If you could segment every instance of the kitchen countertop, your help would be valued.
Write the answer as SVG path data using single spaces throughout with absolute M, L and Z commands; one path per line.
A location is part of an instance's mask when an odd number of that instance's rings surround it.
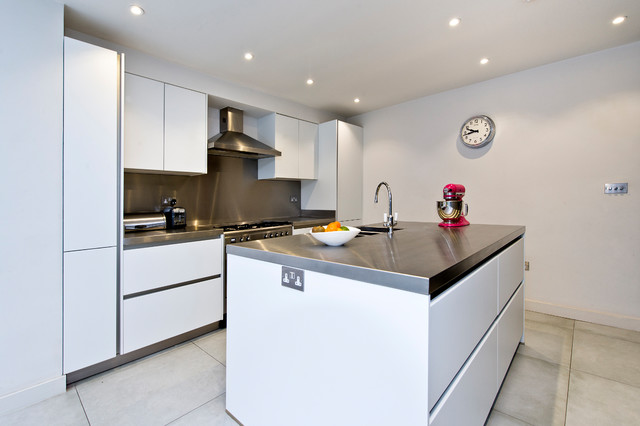
M 189 226 L 179 229 L 174 229 L 150 231 L 143 231 L 129 232 L 125 233 L 123 241 L 123 249 L 129 249 L 150 246 L 202 240 L 216 238 L 222 235 L 224 229 L 209 225 L 204 226 Z
M 342 246 L 335 247 L 327 246 L 307 234 L 275 239 L 254 241 L 227 246 L 227 253 L 283 265 L 372 283 L 422 294 L 429 294 L 434 297 L 490 257 L 500 251 L 525 233 L 525 226 L 488 225 L 476 224 L 458 228 L 441 228 L 437 223 L 399 222 L 391 238 L 385 233 L 357 237 Z

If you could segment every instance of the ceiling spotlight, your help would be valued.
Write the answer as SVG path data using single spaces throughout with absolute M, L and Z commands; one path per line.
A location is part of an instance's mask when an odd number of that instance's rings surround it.
M 360 99 L 359 98 L 355 98 L 354 101 L 354 103 L 359 103 L 360 101 Z
M 308 85 L 312 85 L 314 84 L 314 80 L 310 78 L 306 80 L 306 84 Z
M 489 61 L 489 59 L 487 58 L 483 58 L 480 60 L 480 64 L 484 65 L 488 63 Z
M 249 61 L 253 59 L 254 57 L 252 53 L 250 52 L 248 52 L 244 54 L 244 58 Z
M 131 14 L 135 15 L 136 16 L 140 16 L 144 14 L 145 13 L 143 9 L 140 6 L 136 5 L 131 5 L 129 9 Z
M 461 22 L 461 19 L 456 17 L 456 18 L 451 19 L 449 22 L 449 26 L 454 27 L 458 26 Z
M 612 23 L 615 25 L 621 24 L 621 23 L 625 21 L 627 17 L 625 16 L 619 16 L 614 19 L 613 19 Z

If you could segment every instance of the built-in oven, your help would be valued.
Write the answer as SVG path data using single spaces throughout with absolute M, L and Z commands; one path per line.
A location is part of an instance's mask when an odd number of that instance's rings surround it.
M 227 289 L 226 276 L 227 270 L 226 266 L 227 262 L 226 245 L 258 240 L 285 237 L 293 234 L 293 227 L 290 222 L 272 221 L 248 223 L 220 226 L 224 229 L 223 248 L 223 271 L 224 293 L 224 313 L 223 326 L 226 327 L 227 309 Z

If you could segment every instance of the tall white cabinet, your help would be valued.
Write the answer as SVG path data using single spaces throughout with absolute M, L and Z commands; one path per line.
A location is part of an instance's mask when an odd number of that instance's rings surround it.
M 207 99 L 206 94 L 132 74 L 126 73 L 125 78 L 124 168 L 131 171 L 195 175 L 207 173 Z
M 120 57 L 116 52 L 65 37 L 64 46 L 63 212 L 64 239 L 63 270 L 63 370 L 65 374 L 116 356 L 116 328 L 118 235 L 119 211 L 119 90 L 121 75 Z
M 319 148 L 317 181 L 302 181 L 301 186 L 301 208 L 308 210 L 335 210 L 337 220 L 346 224 L 357 225 L 361 224 L 362 218 L 363 155 L 363 131 L 361 127 L 337 120 L 320 124 L 318 130 Z

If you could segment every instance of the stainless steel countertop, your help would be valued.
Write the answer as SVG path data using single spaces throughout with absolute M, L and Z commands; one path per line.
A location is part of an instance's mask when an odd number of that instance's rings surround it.
M 135 248 L 184 242 L 195 241 L 216 238 L 223 234 L 223 229 L 209 225 L 204 226 L 187 226 L 186 228 L 165 230 L 126 232 L 123 239 L 123 247 L 125 250 Z
M 458 228 L 441 228 L 437 223 L 399 222 L 391 238 L 386 234 L 357 237 L 342 246 L 334 247 L 324 245 L 307 234 L 284 238 L 261 240 L 227 246 L 227 253 L 284 265 L 357 280 L 422 294 L 429 294 L 434 297 L 493 255 L 525 234 L 525 226 L 486 225 L 476 224 Z

